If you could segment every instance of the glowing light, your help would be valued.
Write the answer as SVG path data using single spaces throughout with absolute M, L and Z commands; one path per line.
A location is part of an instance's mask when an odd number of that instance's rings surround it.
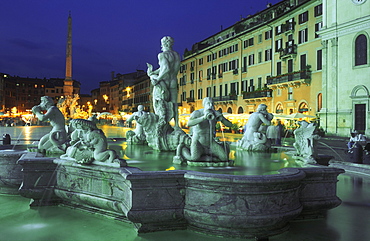
M 109 97 L 108 96 L 104 94 L 103 96 L 102 96 L 106 103 L 108 101 Z
M 171 166 L 171 167 L 166 169 L 166 171 L 173 170 L 175 170 L 175 167 Z

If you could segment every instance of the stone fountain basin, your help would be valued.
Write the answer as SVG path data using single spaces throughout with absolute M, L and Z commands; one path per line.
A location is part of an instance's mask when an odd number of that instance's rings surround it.
M 280 170 L 278 174 L 268 175 L 242 176 L 178 170 L 170 171 L 145 171 L 132 167 L 114 167 L 78 164 L 72 161 L 39 157 L 35 154 L 29 153 L 22 156 L 19 162 L 23 167 L 24 179 L 20 192 L 22 196 L 28 197 L 34 200 L 33 206 L 44 205 L 57 205 L 62 204 L 100 213 L 121 220 L 133 222 L 139 233 L 167 230 L 173 230 L 189 228 L 203 233 L 226 237 L 238 237 L 247 238 L 272 236 L 286 231 L 290 221 L 296 218 L 303 218 L 308 214 L 312 217 L 339 205 L 341 201 L 336 195 L 336 188 L 337 176 L 345 170 L 335 168 L 318 166 L 307 168 L 285 168 Z
M 13 146 L 2 146 L 0 153 L 0 194 L 18 194 L 18 189 L 21 183 L 22 183 L 23 175 L 21 171 L 21 166 L 17 164 L 18 159 L 27 152 L 25 150 L 13 149 Z M 5 147 L 9 147 L 6 150 Z

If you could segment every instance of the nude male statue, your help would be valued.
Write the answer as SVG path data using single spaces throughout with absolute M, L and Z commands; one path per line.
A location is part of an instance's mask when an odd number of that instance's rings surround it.
M 219 112 L 214 109 L 214 104 L 212 98 L 208 97 L 203 99 L 203 109 L 197 110 L 192 113 L 188 122 L 188 126 L 192 128 L 192 134 L 191 141 L 190 150 L 182 145 L 179 146 L 177 152 L 177 156 L 183 156 L 187 160 L 192 161 L 196 161 L 200 160 L 201 156 L 207 155 L 205 156 L 213 157 L 223 162 L 228 161 L 228 146 L 226 149 L 223 144 L 216 142 L 215 138 L 215 126 L 218 121 L 222 122 L 226 126 L 231 127 L 232 123 L 228 120 Z
M 155 87 L 153 91 L 154 105 L 154 109 L 159 108 L 156 104 L 156 99 L 161 99 L 167 102 L 172 103 L 172 109 L 173 113 L 172 116 L 175 120 L 175 126 L 178 127 L 179 126 L 178 119 L 178 113 L 177 94 L 178 90 L 177 83 L 177 75 L 180 68 L 180 57 L 178 53 L 172 49 L 173 44 L 174 42 L 173 38 L 169 36 L 166 36 L 161 39 L 161 46 L 163 52 L 158 54 L 159 68 L 153 71 L 153 66 L 147 63 L 148 68 L 147 73 L 150 78 L 153 85 Z
M 51 132 L 42 137 L 39 142 L 38 147 L 39 151 L 44 152 L 50 148 L 54 146 L 63 151 L 66 148 L 62 145 L 67 141 L 67 135 L 65 127 L 65 119 L 63 115 L 59 109 L 55 105 L 54 107 L 54 102 L 52 98 L 48 96 L 41 96 L 41 103 L 37 106 L 32 107 L 32 111 L 40 121 L 45 121 L 49 120 L 52 127 Z M 42 111 L 47 111 L 44 115 Z
M 249 141 L 254 141 L 255 137 L 254 133 L 259 131 L 260 126 L 264 123 L 266 125 L 271 125 L 271 120 L 273 119 L 273 115 L 272 114 L 267 112 L 267 106 L 264 104 L 260 104 L 257 108 L 257 112 L 252 113 L 246 125 L 245 132 L 242 139 L 246 139 Z

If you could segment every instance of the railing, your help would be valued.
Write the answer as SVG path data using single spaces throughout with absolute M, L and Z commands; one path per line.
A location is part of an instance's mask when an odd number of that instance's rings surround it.
M 306 79 L 310 80 L 311 78 L 311 71 L 309 70 L 302 70 L 304 71 L 295 72 L 277 76 L 268 78 L 267 80 L 267 84 L 269 85 L 281 83 L 298 80 Z
M 190 103 L 195 102 L 194 98 L 193 97 L 189 97 L 187 98 L 186 99 L 187 103 Z
M 292 55 L 296 55 L 297 53 L 297 45 L 295 44 L 293 45 L 288 47 L 281 50 L 280 53 L 280 58 L 290 57 L 288 56 Z
M 220 101 L 224 101 L 237 100 L 237 96 L 236 95 L 233 95 L 229 96 L 223 96 L 213 97 L 213 101 L 216 102 Z
M 243 99 L 261 98 L 264 97 L 272 97 L 272 90 L 268 89 L 270 90 L 264 90 L 249 92 L 244 92 L 243 95 Z

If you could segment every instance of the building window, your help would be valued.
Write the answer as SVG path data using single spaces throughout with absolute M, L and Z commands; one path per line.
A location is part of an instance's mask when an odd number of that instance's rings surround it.
M 280 25 L 278 26 L 276 26 L 275 29 L 275 35 L 278 35 L 282 33 L 282 26 Z
M 233 70 L 238 68 L 238 61 L 239 63 L 238 59 L 234 60 L 233 60 L 229 62 L 229 70 Z
M 190 99 L 194 100 L 194 90 L 190 90 Z
M 317 53 L 317 62 L 316 60 L 317 66 L 317 70 L 322 70 L 322 50 L 318 50 Z
M 201 58 L 197 61 L 199 61 L 199 65 L 202 65 L 203 63 L 203 58 Z
M 206 90 L 206 97 L 211 97 L 211 87 L 207 87 Z
M 186 101 L 186 92 L 184 92 L 186 91 L 182 92 L 182 101 Z
M 272 35 L 272 30 L 268 30 L 270 31 L 266 31 L 265 34 L 265 40 L 271 39 Z
M 254 38 L 251 38 L 248 40 L 249 44 L 248 42 L 249 46 L 253 46 L 254 44 Z
M 304 23 L 308 21 L 308 11 L 305 12 L 299 15 L 299 24 L 300 24 Z
M 293 87 L 289 87 L 288 90 L 288 100 L 293 100 Z
M 239 87 L 238 82 L 234 82 L 236 83 L 231 83 L 231 87 L 230 85 L 231 91 L 229 92 L 234 93 L 237 95 L 239 94 Z
M 283 112 L 283 106 L 280 104 L 279 103 L 276 107 L 275 113 L 280 114 L 284 113 Z
M 281 96 L 282 92 L 282 89 L 281 88 L 277 88 L 276 93 L 277 96 Z
M 282 66 L 281 63 L 282 62 L 277 62 L 276 74 L 279 75 L 281 75 L 282 69 L 282 67 L 280 66 Z
M 203 89 L 199 88 L 201 89 L 198 89 L 198 99 L 203 99 Z
M 254 54 L 252 54 L 248 56 L 249 60 L 249 66 L 254 64 Z
M 368 56 L 367 38 L 364 34 L 362 34 L 358 36 L 355 41 L 355 66 L 364 65 L 368 63 L 367 54 Z
M 318 22 L 320 23 L 316 23 L 315 26 L 315 38 L 319 38 L 319 35 L 316 33 L 322 29 L 322 22 Z
M 259 34 L 258 37 L 258 43 L 262 43 L 262 34 Z
M 242 72 L 247 72 L 247 64 L 248 66 L 247 61 L 247 57 L 243 57 L 243 66 L 242 64 L 243 68 L 242 66 Z
M 270 61 L 272 58 L 272 50 L 271 49 L 267 49 L 266 51 L 265 49 L 265 61 Z
M 284 31 L 293 31 L 294 29 L 295 23 L 294 18 L 290 18 L 292 19 L 287 20 L 284 27 Z
M 316 17 L 321 16 L 323 12 L 322 11 L 322 4 L 315 6 L 314 11 L 314 16 Z
M 250 83 L 248 89 L 249 92 L 253 92 L 255 89 L 254 84 L 254 80 L 252 79 L 250 79 Z
M 302 71 L 307 69 L 307 58 L 306 54 L 302 54 L 301 56 L 300 54 L 300 70 Z
M 247 82 L 247 80 L 243 80 L 241 83 L 241 91 L 243 92 L 247 91 L 248 80 Z
M 317 112 L 319 112 L 322 108 L 322 93 L 319 93 L 317 97 Z
M 308 41 L 308 30 L 306 27 L 306 29 L 299 31 L 298 42 L 300 44 L 304 43 Z
M 199 81 L 202 81 L 203 77 L 203 70 L 201 70 L 199 71 L 199 75 L 198 78 L 199 76 Z
M 282 39 L 279 39 L 275 41 L 275 52 L 277 52 L 281 51 L 282 47 Z
M 258 77 L 258 83 L 257 81 L 258 87 L 256 88 L 261 89 L 262 89 L 262 78 L 260 77 Z
M 262 61 L 262 52 L 258 52 L 258 63 L 261 63 Z
M 243 47 L 246 48 L 248 47 L 248 40 L 244 40 L 246 41 L 243 41 Z

